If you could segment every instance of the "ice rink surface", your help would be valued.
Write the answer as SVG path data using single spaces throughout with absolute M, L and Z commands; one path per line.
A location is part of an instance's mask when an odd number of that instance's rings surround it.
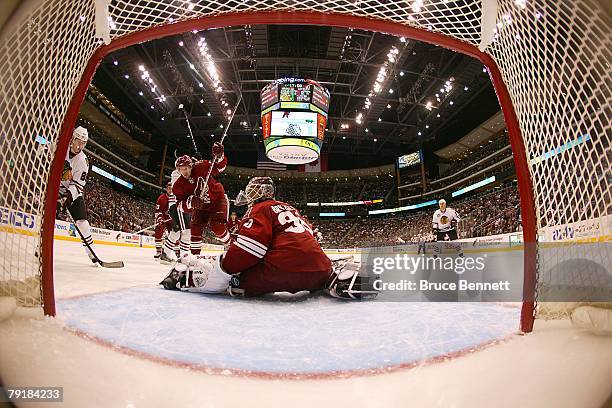
M 125 269 L 92 268 L 78 243 L 55 241 L 55 280 L 58 314 L 56 318 L 31 319 L 22 313 L 0 324 L 0 373 L 6 386 L 64 386 L 64 406 L 78 407 L 287 406 L 357 406 L 380 407 L 432 406 L 447 407 L 600 407 L 612 391 L 612 339 L 572 329 L 567 321 L 537 322 L 535 332 L 528 335 L 517 335 L 518 309 L 491 304 L 367 302 L 343 302 L 323 296 L 271 297 L 263 299 L 240 299 L 165 291 L 155 285 L 169 268 L 154 261 L 152 249 L 96 245 L 100 257 L 106 260 L 125 260 Z

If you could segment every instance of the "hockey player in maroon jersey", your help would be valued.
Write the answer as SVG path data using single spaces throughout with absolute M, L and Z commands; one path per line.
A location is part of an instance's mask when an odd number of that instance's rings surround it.
M 228 217 L 229 203 L 223 185 L 214 178 L 223 172 L 227 164 L 227 159 L 224 153 L 223 144 L 216 142 L 212 148 L 212 160 L 201 160 L 196 162 L 188 155 L 181 156 L 176 160 L 175 165 L 181 176 L 174 182 L 172 191 L 176 197 L 177 205 L 182 211 L 191 213 L 191 242 L 190 246 L 192 254 L 199 254 L 201 250 L 203 229 L 208 226 L 220 241 L 225 244 L 229 244 L 230 236 L 226 225 Z M 204 183 L 212 165 L 212 169 L 207 184 Z
M 167 289 L 179 289 L 185 291 L 208 293 L 228 292 L 233 295 L 256 296 L 274 292 L 287 292 L 312 291 L 327 289 L 332 296 L 356 299 L 376 295 L 367 278 L 360 278 L 358 265 L 345 259 L 333 265 L 315 238 L 311 227 L 294 207 L 286 203 L 275 200 L 273 181 L 268 177 L 253 177 L 236 199 L 236 204 L 248 204 L 249 208 L 240 222 L 237 235 L 225 254 L 220 257 L 184 257 L 160 283 Z
M 162 254 L 163 239 L 164 231 L 168 230 L 169 234 L 172 230 L 173 223 L 172 219 L 168 213 L 170 197 L 172 194 L 172 183 L 168 182 L 166 186 L 166 192 L 159 195 L 156 202 L 155 219 L 156 226 L 154 233 L 156 252 L 154 256 L 155 259 L 159 259 Z
M 229 218 L 227 223 L 227 227 L 228 231 L 232 237 L 234 239 L 237 232 L 239 226 L 240 220 L 237 215 L 236 211 L 232 211 Z

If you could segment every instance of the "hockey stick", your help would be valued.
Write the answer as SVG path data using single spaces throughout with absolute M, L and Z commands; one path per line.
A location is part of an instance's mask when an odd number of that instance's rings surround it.
M 229 119 L 219 143 L 222 144 L 227 135 L 229 128 L 238 109 L 240 103 L 242 99 L 242 94 L 243 93 L 239 92 L 237 102 L 235 108 L 232 113 L 231 117 Z M 209 180 L 215 163 L 218 157 L 214 156 L 211 161 L 211 164 L 209 168 L 205 179 L 203 185 L 207 186 Z
M 197 146 L 195 142 L 194 135 L 193 135 L 188 116 L 183 104 L 179 104 L 179 108 L 183 111 L 186 121 L 191 140 L 196 154 L 200 156 Z
M 154 228 L 161 224 L 163 222 L 159 222 L 137 231 L 130 234 L 136 235 Z
M 144 228 L 138 231 L 132 233 L 130 233 L 135 235 L 154 228 L 161 224 L 172 220 L 172 218 L 167 218 L 169 219 L 164 219 L 163 221 L 159 222 Z
M 98 263 L 101 266 L 107 268 L 120 268 L 124 267 L 124 263 L 122 261 L 118 261 L 106 262 L 101 260 L 94 252 L 92 247 L 87 243 L 82 233 L 76 224 L 69 211 L 66 211 L 67 216 L 70 221 L 74 226 L 84 244 L 92 254 L 94 257 L 94 262 Z

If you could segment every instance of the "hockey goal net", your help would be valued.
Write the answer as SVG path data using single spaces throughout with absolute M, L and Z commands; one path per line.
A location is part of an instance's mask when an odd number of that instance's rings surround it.
M 489 71 L 505 115 L 513 149 L 520 192 L 525 245 L 525 278 L 522 328 L 530 332 L 536 308 L 535 303 L 549 288 L 553 293 L 567 285 L 581 298 L 595 291 L 605 300 L 610 296 L 610 251 L 606 250 L 610 209 L 610 52 L 612 48 L 610 16 L 598 0 L 551 1 L 545 0 L 304 0 L 219 0 L 207 1 L 163 0 L 41 0 L 24 3 L 3 28 L 0 44 L 0 175 L 0 207 L 2 212 L 0 238 L 0 296 L 14 296 L 21 305 L 43 306 L 48 314 L 54 314 L 52 248 L 55 207 L 60 170 L 79 106 L 98 63 L 109 52 L 135 43 L 191 30 L 251 24 L 310 24 L 342 26 L 389 33 L 438 44 L 479 58 Z M 558 304 L 547 315 L 564 316 L 568 309 Z M 572 234 L 561 235 L 566 243 L 554 246 L 560 230 L 573 230 Z M 574 238 L 591 243 L 568 244 Z

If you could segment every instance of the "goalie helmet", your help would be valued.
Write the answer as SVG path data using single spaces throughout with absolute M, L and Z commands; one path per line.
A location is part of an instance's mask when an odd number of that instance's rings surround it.
M 72 140 L 74 141 L 76 139 L 80 140 L 86 143 L 88 142 L 88 133 L 87 129 L 81 126 L 79 126 L 73 130 Z
M 252 177 L 245 188 L 246 189 L 240 191 L 235 201 L 235 205 L 243 205 L 247 204 L 250 206 L 259 201 L 272 198 L 274 197 L 275 191 L 274 183 L 270 177 Z

